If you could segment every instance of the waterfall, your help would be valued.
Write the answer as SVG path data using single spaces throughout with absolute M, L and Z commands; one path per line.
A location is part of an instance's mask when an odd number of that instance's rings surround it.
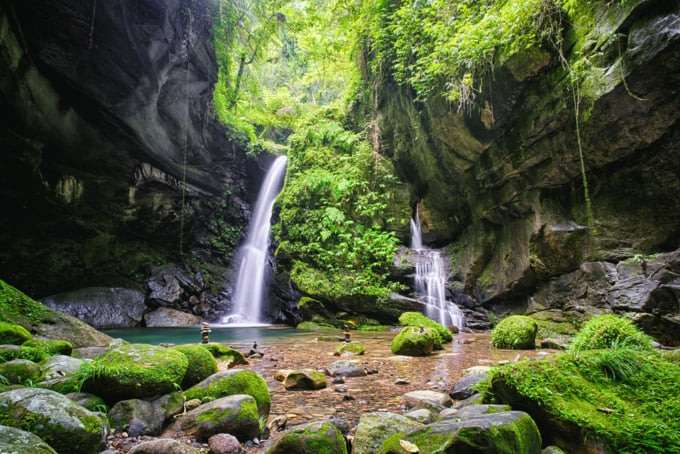
M 461 331 L 464 327 L 465 322 L 463 311 L 454 303 L 447 300 L 445 291 L 447 272 L 444 259 L 441 255 L 440 251 L 424 247 L 422 243 L 422 234 L 417 210 L 411 221 L 411 248 L 416 255 L 415 266 L 416 270 L 415 283 L 415 289 L 418 299 L 423 301 L 425 308 L 425 315 L 445 326 L 455 326 Z
M 261 323 L 262 311 L 267 284 L 266 271 L 270 234 L 272 212 L 275 200 L 280 191 L 288 159 L 284 156 L 280 156 L 274 162 L 266 176 L 255 205 L 255 210 L 250 222 L 246 240 L 237 253 L 238 272 L 233 301 L 233 314 L 225 317 L 224 323 Z

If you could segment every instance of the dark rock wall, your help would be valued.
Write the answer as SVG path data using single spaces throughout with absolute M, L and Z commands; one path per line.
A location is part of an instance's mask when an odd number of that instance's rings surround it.
M 3 111 L 0 133 L 1 155 L 0 276 L 35 297 L 92 285 L 126 286 L 150 272 L 151 267 L 172 262 L 212 264 L 217 267 L 208 285 L 216 286 L 230 260 L 213 247 L 217 216 L 232 225 L 246 225 L 253 187 L 262 176 L 261 163 L 246 158 L 245 150 L 230 139 L 228 132 L 218 123 L 211 111 L 212 90 L 217 78 L 217 66 L 210 38 L 214 3 L 183 0 L 30 1 L 22 2 L 4 0 L 0 2 L 0 101 Z M 209 281 L 204 265 L 201 276 Z M 183 178 L 187 189 L 182 196 Z M 221 290 L 213 287 L 213 297 Z

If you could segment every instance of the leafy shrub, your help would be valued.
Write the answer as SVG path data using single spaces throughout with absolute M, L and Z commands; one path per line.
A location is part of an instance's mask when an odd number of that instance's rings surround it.
M 642 332 L 629 320 L 609 314 L 605 314 L 591 319 L 579 330 L 570 344 L 569 349 L 570 352 L 578 352 L 584 350 L 607 349 L 623 344 L 640 348 L 651 348 L 652 338 Z

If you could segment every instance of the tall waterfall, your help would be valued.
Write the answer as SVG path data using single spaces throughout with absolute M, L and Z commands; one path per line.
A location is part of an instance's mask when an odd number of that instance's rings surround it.
M 415 215 L 411 222 L 411 249 L 416 253 L 416 263 L 415 290 L 419 300 L 423 300 L 425 307 L 425 315 L 445 326 L 455 326 L 461 331 L 465 324 L 464 314 L 456 304 L 446 299 L 445 289 L 447 273 L 445 263 L 440 251 L 424 247 L 422 243 L 422 234 L 417 209 Z
M 263 305 L 267 282 L 265 271 L 270 240 L 271 218 L 275 200 L 280 191 L 287 164 L 287 157 L 281 155 L 274 162 L 266 176 L 255 205 L 255 211 L 251 219 L 246 239 L 237 254 L 238 265 L 238 274 L 233 301 L 233 314 L 225 317 L 224 323 L 261 323 Z

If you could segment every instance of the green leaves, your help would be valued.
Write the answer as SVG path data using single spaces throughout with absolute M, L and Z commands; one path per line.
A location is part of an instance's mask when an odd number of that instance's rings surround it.
M 280 223 L 273 228 L 276 239 L 281 242 L 279 253 L 284 253 L 294 261 L 290 277 L 304 292 L 338 298 L 347 295 L 360 294 L 384 297 L 389 295 L 391 285 L 387 279 L 387 272 L 397 248 L 397 238 L 385 228 L 386 221 L 383 188 L 395 180 L 388 166 L 379 155 L 375 154 L 361 136 L 343 129 L 339 123 L 331 120 L 322 120 L 300 131 L 292 137 L 287 184 L 279 198 L 280 212 Z

